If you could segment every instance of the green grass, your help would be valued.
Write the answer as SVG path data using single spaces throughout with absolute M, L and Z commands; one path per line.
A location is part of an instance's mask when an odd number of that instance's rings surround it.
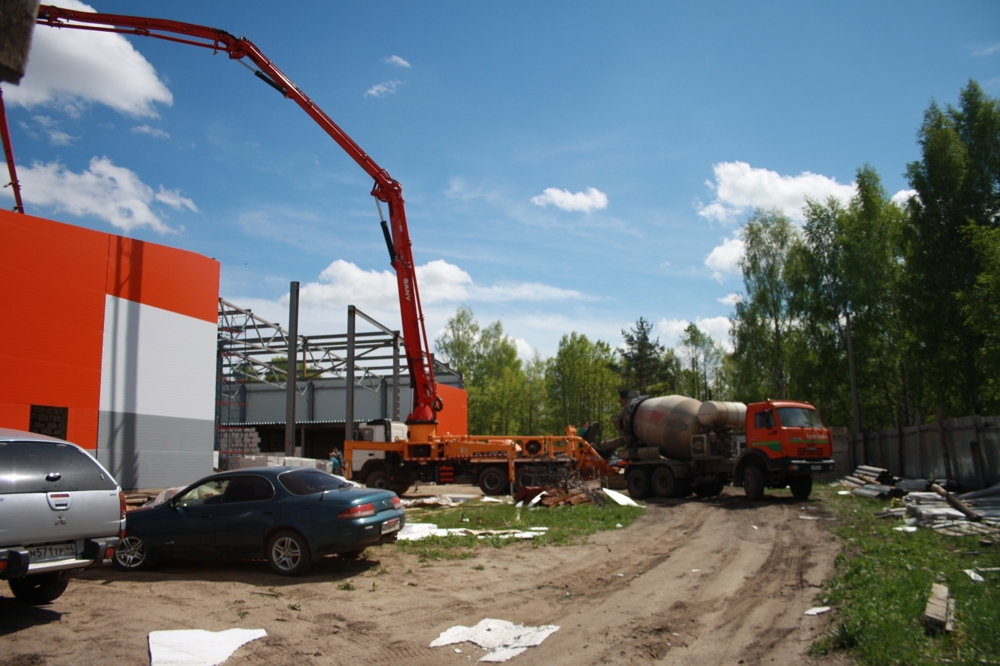
M 818 601 L 834 606 L 838 615 L 834 630 L 814 643 L 811 652 L 815 655 L 838 649 L 849 649 L 860 662 L 874 666 L 940 664 L 1000 664 L 1000 572 L 983 573 L 987 583 L 975 583 L 963 570 L 1000 567 L 1000 543 L 982 545 L 980 537 L 950 537 L 922 527 L 912 534 L 891 529 L 903 524 L 899 518 L 879 519 L 872 515 L 890 502 L 838 495 L 832 489 L 817 489 L 826 506 L 833 508 L 839 520 L 833 530 L 843 539 L 843 550 L 837 558 L 835 575 L 828 581 Z M 935 582 L 947 585 L 952 598 L 956 600 L 956 632 L 927 635 L 921 622 L 931 586 Z
M 512 505 L 471 501 L 457 507 L 426 510 L 408 518 L 409 522 L 434 523 L 440 528 L 467 528 L 473 530 L 501 530 L 514 529 L 526 531 L 533 527 L 548 527 L 547 531 L 541 532 L 530 542 L 534 547 L 571 545 L 582 542 L 589 534 L 599 531 L 616 529 L 618 525 L 626 528 L 645 511 L 638 507 L 625 507 L 614 504 L 603 506 L 584 504 L 574 506 L 542 507 L 535 509 L 517 508 Z M 418 555 L 420 561 L 466 559 L 475 557 L 482 548 L 500 548 L 524 541 L 487 535 L 484 539 L 469 536 L 430 537 L 417 541 L 401 541 L 396 545 L 401 551 Z

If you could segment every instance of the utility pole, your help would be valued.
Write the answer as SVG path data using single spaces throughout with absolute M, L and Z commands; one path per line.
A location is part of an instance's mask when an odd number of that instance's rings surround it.
M 299 301 L 299 282 L 294 281 L 290 283 L 290 295 L 286 375 L 286 418 L 284 444 L 285 456 L 294 456 L 295 444 L 296 409 L 297 341 L 297 332 Z

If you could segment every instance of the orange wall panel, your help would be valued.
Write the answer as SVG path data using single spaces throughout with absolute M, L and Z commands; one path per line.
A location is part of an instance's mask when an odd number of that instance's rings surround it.
M 455 435 L 468 435 L 468 398 L 466 390 L 438 383 L 437 390 L 445 406 L 437 415 L 438 421 L 437 434 L 442 435 L 448 434 Z
M 23 404 L 0 402 L 0 427 L 5 427 L 22 430 L 27 430 L 29 426 L 30 416 L 30 404 Z
M 0 425 L 24 429 L 28 427 L 28 414 L 32 404 L 70 407 L 71 413 L 78 408 L 97 409 L 99 404 L 105 292 L 108 257 L 108 234 L 7 211 L 0 211 L 0 247 L 4 247 L 4 276 L 0 283 L 0 315 L 6 323 L 0 336 L 0 364 L 4 379 L 0 384 L 0 403 L 18 406 L 18 416 L 6 410 L 0 411 Z M 76 443 L 92 447 L 96 444 L 96 422 L 91 433 L 81 433 Z
M 109 247 L 108 281 L 107 294 L 210 322 L 217 323 L 220 264 L 216 261 L 185 251 L 112 235 Z

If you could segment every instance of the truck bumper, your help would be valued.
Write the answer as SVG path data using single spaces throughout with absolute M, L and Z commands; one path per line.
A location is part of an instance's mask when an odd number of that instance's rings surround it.
M 83 545 L 76 557 L 50 561 L 32 563 L 28 549 L 24 547 L 12 547 L 0 549 L 0 580 L 20 577 L 34 574 L 83 568 L 100 565 L 106 558 L 108 552 L 113 552 L 119 542 L 119 537 L 102 537 L 83 540 Z
M 835 461 L 831 459 L 813 460 L 793 459 L 789 461 L 789 471 L 814 473 L 818 474 L 832 472 L 834 468 Z

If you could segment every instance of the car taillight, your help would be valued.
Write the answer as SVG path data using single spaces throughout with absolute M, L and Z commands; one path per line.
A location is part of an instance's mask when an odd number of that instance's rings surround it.
M 126 497 L 123 491 L 119 490 L 120 508 L 120 520 L 125 520 L 127 507 L 126 501 Z
M 373 516 L 377 514 L 373 502 L 352 507 L 339 513 L 337 517 L 340 519 L 349 519 Z
M 395 509 L 400 509 L 402 506 L 400 499 L 396 496 L 392 497 L 392 502 Z
M 5 559 L 1 560 L 0 561 L 0 572 L 3 572 L 8 566 L 8 561 Z

